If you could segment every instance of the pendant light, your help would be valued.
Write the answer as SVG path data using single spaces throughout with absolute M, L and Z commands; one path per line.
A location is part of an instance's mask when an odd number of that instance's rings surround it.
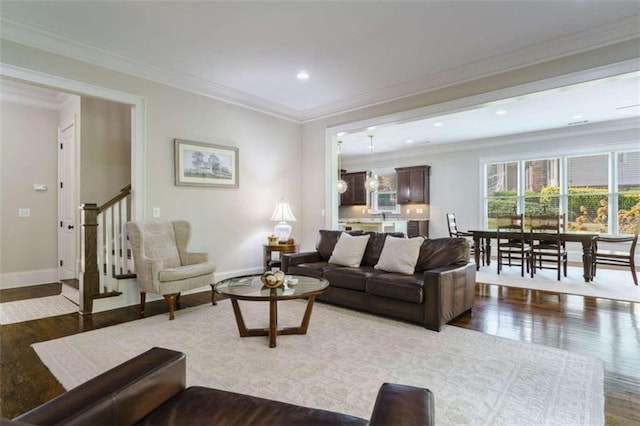
M 341 172 L 340 159 L 341 151 L 340 147 L 342 143 L 342 141 L 338 141 L 338 172 L 337 189 L 339 194 L 342 194 L 346 192 L 348 187 L 348 184 L 343 180 L 341 176 Z
M 375 176 L 373 169 L 374 146 L 373 143 L 373 135 L 369 135 L 370 140 L 371 162 L 370 176 L 366 180 L 364 185 L 366 190 L 371 193 L 377 191 L 379 187 L 379 182 L 377 176 Z

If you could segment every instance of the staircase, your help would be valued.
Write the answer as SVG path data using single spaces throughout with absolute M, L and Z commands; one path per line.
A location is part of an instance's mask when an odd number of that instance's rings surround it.
M 92 313 L 94 300 L 104 298 L 118 296 L 122 294 L 119 287 L 121 280 L 135 277 L 131 252 L 126 233 L 125 225 L 131 218 L 131 185 L 127 185 L 113 198 L 100 207 L 92 203 L 82 204 L 81 250 L 80 293 L 80 312 L 84 314 Z

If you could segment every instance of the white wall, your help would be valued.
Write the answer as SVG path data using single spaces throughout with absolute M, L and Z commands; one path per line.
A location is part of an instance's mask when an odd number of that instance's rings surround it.
M 131 183 L 131 107 L 125 104 L 87 97 L 82 97 L 80 119 L 81 123 L 80 140 L 81 165 L 79 186 L 81 203 L 94 203 L 101 205 L 108 201 L 124 187 Z
M 300 237 L 300 224 L 303 220 L 300 195 L 301 191 L 301 126 L 297 123 L 142 79 L 133 77 L 1 39 L 2 61 L 7 64 L 74 80 L 143 97 L 147 114 L 145 123 L 140 123 L 146 130 L 145 184 L 144 193 L 133 196 L 143 197 L 146 208 L 144 219 L 150 219 L 153 206 L 160 208 L 162 219 L 185 219 L 191 221 L 193 232 L 190 250 L 207 252 L 218 268 L 217 276 L 261 269 L 262 259 L 262 245 L 275 224 L 268 220 L 281 196 L 287 199 L 299 221 L 292 224 L 294 238 Z M 173 138 L 186 139 L 239 147 L 239 189 L 184 187 L 174 186 Z
M 0 173 L 0 288 L 11 282 L 24 284 L 25 280 L 29 282 L 50 282 L 50 276 L 57 277 L 57 137 L 58 111 L 43 109 L 5 102 L 1 102 Z M 18 217 L 18 208 L 30 208 L 30 217 Z M 37 183 L 47 185 L 47 191 L 35 191 L 32 186 Z

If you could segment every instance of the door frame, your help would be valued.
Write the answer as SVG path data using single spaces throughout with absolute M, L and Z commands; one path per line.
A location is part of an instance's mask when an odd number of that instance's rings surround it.
M 69 278 L 63 272 L 62 260 L 66 258 L 64 253 L 66 246 L 63 241 L 63 214 L 69 206 L 65 205 L 65 201 L 58 192 L 58 214 L 56 223 L 60 222 L 57 233 L 58 259 L 60 263 L 58 265 L 58 281 Z M 72 176 L 62 181 L 60 167 L 67 164 L 61 159 L 65 154 L 59 146 L 57 149 L 58 154 L 57 159 L 58 179 L 57 183 L 60 185 L 64 184 L 67 191 L 71 191 L 72 195 L 72 199 L 70 200 L 71 208 L 78 205 L 79 199 L 77 187 L 78 179 L 77 167 L 74 167 Z M 77 116 L 75 113 L 59 122 L 57 143 L 61 145 L 63 132 L 70 127 L 73 127 L 74 137 L 72 156 L 73 163 L 77 165 L 79 157 L 78 137 L 77 126 Z M 73 246 L 73 261 L 71 267 L 73 280 L 78 278 L 80 266 L 78 253 L 80 248 L 79 239 L 77 238 L 80 222 L 77 208 L 72 217 L 74 233 Z
M 101 98 L 107 100 L 130 105 L 132 109 L 131 126 L 131 165 L 132 171 L 131 175 L 132 195 L 132 219 L 144 218 L 146 209 L 146 201 L 144 195 L 146 191 L 146 169 L 145 165 L 146 147 L 146 119 L 145 98 L 137 95 L 58 76 L 28 69 L 0 62 L 0 75 L 50 87 L 82 96 L 83 95 Z M 79 169 L 75 172 L 80 174 Z
M 78 95 L 84 95 L 130 105 L 131 110 L 131 212 L 133 221 L 145 217 L 146 205 L 146 167 L 145 163 L 146 153 L 146 117 L 145 98 L 137 95 L 58 76 L 11 65 L 0 61 L 0 76 L 3 76 L 45 86 Z M 78 250 L 76 254 L 77 260 L 76 264 L 80 266 L 81 255 L 80 250 L 82 246 L 81 242 L 77 241 Z M 80 282 L 80 295 L 79 299 L 82 304 L 83 292 L 82 278 L 78 271 Z M 80 183 L 80 168 L 76 167 L 76 183 Z M 80 201 L 80 191 L 76 191 L 76 206 Z M 77 142 L 76 153 L 80 149 Z

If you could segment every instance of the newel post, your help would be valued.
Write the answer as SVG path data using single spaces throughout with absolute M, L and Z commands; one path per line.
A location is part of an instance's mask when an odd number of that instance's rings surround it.
M 94 203 L 86 203 L 81 206 L 83 213 L 83 234 L 81 254 L 82 258 L 81 266 L 83 271 L 83 276 L 80 288 L 80 312 L 83 314 L 91 314 L 93 301 L 92 296 L 99 295 L 99 273 L 97 257 L 97 248 L 98 206 Z

